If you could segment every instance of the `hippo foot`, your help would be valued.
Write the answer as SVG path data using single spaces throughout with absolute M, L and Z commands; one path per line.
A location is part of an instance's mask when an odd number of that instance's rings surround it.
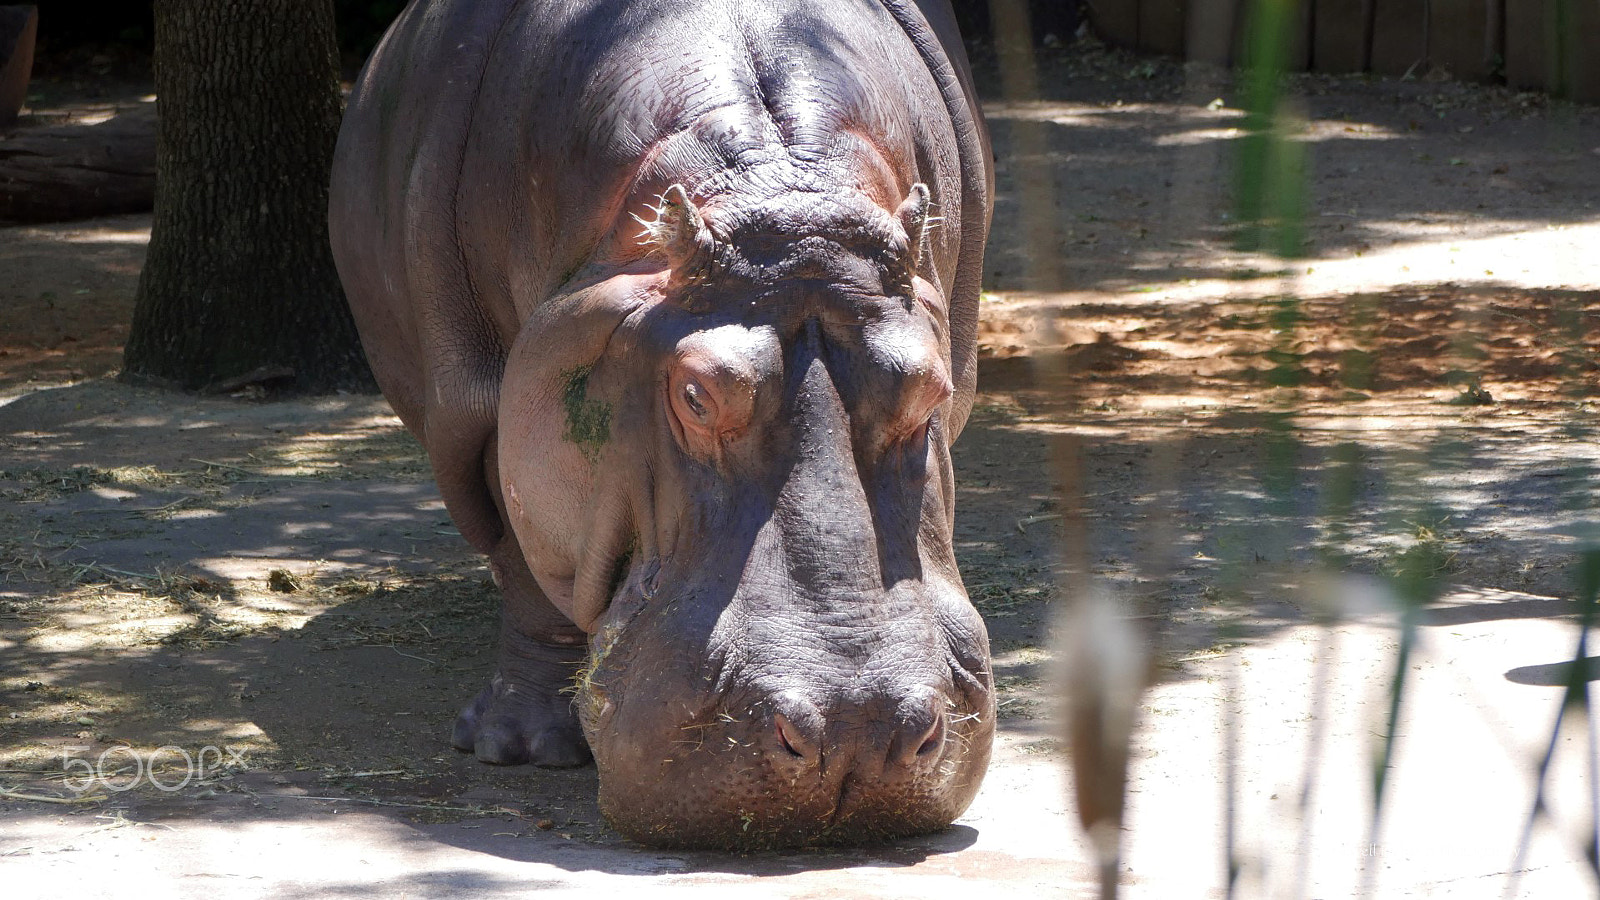
M 592 757 L 570 697 L 559 690 L 567 684 L 566 676 L 552 680 L 509 677 L 503 666 L 486 688 L 458 716 L 453 726 L 452 745 L 459 750 L 472 753 L 482 762 L 498 765 L 532 764 L 545 767 L 575 767 L 587 764 Z

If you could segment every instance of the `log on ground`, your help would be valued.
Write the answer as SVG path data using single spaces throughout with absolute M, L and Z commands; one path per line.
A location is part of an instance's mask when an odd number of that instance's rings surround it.
M 154 198 L 156 113 L 153 102 L 119 112 L 110 119 L 92 125 L 70 124 L 22 129 L 0 139 L 0 222 L 49 222 L 151 210 Z

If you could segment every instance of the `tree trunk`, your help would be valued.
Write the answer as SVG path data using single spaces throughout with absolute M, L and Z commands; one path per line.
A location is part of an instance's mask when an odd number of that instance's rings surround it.
M 196 390 L 225 390 L 259 381 L 301 392 L 372 388 L 372 381 L 333 265 L 326 224 L 328 175 L 340 114 L 332 0 L 159 0 L 155 5 L 155 67 L 158 107 L 156 207 L 148 256 L 138 284 L 135 313 L 125 355 L 124 380 Z

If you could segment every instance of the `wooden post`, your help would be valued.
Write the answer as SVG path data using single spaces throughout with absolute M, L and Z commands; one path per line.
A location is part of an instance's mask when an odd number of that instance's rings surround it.
M 1317 31 L 1316 27 L 1317 13 L 1317 0 L 1308 0 L 1305 10 L 1303 37 L 1306 49 L 1306 54 L 1304 70 L 1308 72 L 1317 70 L 1318 62 L 1316 51 Z
M 1504 0 L 1487 0 L 1486 7 L 1484 57 L 1484 68 L 1491 80 L 1504 83 L 1506 51 L 1505 30 L 1506 10 Z
M 1362 20 L 1361 41 L 1359 49 L 1359 71 L 1363 73 L 1370 73 L 1372 69 L 1372 61 L 1375 38 L 1375 28 L 1377 11 L 1376 0 L 1362 0 Z
M 1421 75 L 1426 76 L 1432 67 L 1432 0 L 1423 0 L 1423 26 L 1421 64 Z

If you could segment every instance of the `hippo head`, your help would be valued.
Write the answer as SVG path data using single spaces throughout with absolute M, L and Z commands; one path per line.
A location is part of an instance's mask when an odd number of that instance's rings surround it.
M 929 191 L 919 183 L 892 211 L 858 193 L 777 194 L 758 204 L 707 199 L 702 211 L 675 185 L 638 218 L 647 225 L 634 258 L 581 270 L 558 296 L 533 312 L 508 360 L 501 402 L 499 464 L 508 515 L 538 581 L 555 604 L 590 634 L 590 660 L 577 679 L 575 699 L 600 772 L 601 809 L 620 832 L 652 844 L 685 847 L 764 847 L 856 842 L 934 830 L 951 822 L 971 802 L 988 763 L 995 713 L 986 629 L 961 584 L 951 542 L 954 493 L 949 445 L 958 427 L 944 295 L 918 273 L 928 223 Z

